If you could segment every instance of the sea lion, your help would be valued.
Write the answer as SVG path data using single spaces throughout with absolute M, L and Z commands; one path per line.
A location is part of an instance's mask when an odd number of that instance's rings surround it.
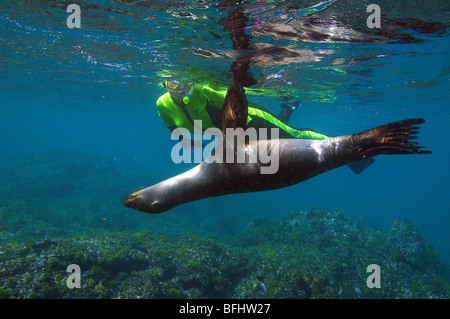
M 324 140 L 291 139 L 250 141 L 243 146 L 246 160 L 263 146 L 270 150 L 279 152 L 279 167 L 275 174 L 261 174 L 261 169 L 263 165 L 260 160 L 253 164 L 247 160 L 243 163 L 220 163 L 216 161 L 209 163 L 206 160 L 191 170 L 129 195 L 124 202 L 124 206 L 152 214 L 165 212 L 176 206 L 196 200 L 230 194 L 271 190 L 291 186 L 328 171 L 347 164 L 383 154 L 426 154 L 431 153 L 409 140 L 417 138 L 417 125 L 426 122 L 422 119 L 414 118 L 383 125 L 360 133 L 336 137 Z M 244 89 L 239 81 L 239 73 L 243 69 L 234 64 L 233 77 L 229 86 L 222 113 L 222 132 L 225 133 L 225 128 L 232 128 L 245 127 L 247 102 Z M 235 153 L 243 150 L 233 149 Z
M 129 195 L 124 202 L 124 206 L 148 213 L 161 213 L 181 204 L 201 199 L 229 194 L 270 190 L 281 188 L 296 184 L 315 176 L 344 165 L 370 159 L 371 157 L 382 154 L 426 154 L 432 152 L 421 149 L 418 144 L 410 141 L 418 131 L 416 125 L 424 123 L 424 119 L 411 119 L 388 124 L 359 133 L 322 140 L 288 139 L 253 140 L 240 145 L 233 143 L 231 147 L 227 138 L 227 129 L 246 129 L 248 106 L 244 86 L 251 86 L 256 82 L 248 73 L 251 56 L 256 53 L 244 31 L 247 24 L 247 18 L 239 8 L 235 9 L 229 1 L 222 0 L 221 4 L 231 9 L 227 17 L 219 21 L 230 34 L 234 49 L 241 53 L 231 66 L 232 76 L 222 110 L 220 128 L 222 135 L 222 159 L 234 158 L 234 161 L 212 161 L 206 160 L 191 170 Z M 262 149 L 278 154 L 277 170 L 271 174 L 262 174 L 262 169 L 265 163 L 260 156 L 256 162 L 251 160 Z M 245 160 L 242 164 L 235 160 L 244 153 Z

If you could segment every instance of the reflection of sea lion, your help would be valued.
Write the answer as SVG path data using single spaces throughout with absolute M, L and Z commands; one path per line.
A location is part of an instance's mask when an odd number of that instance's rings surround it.
M 411 135 L 417 133 L 415 125 L 423 123 L 423 119 L 411 119 L 388 124 L 360 133 L 332 138 L 325 140 L 288 139 L 276 140 L 266 140 L 251 142 L 245 146 L 245 152 L 248 157 L 260 147 L 265 144 L 269 149 L 274 150 L 279 146 L 279 170 L 274 174 L 261 174 L 261 162 L 253 163 L 202 163 L 196 167 L 184 173 L 132 194 L 124 201 L 124 205 L 148 213 L 161 213 L 181 204 L 205 198 L 237 193 L 251 192 L 276 189 L 296 184 L 315 176 L 341 166 L 367 158 L 382 154 L 423 154 L 432 152 L 421 150 L 417 143 L 408 141 L 417 137 Z M 244 91 L 237 80 L 233 77 L 227 93 L 222 114 L 222 123 L 227 123 L 221 130 L 225 133 L 224 127 L 234 127 L 245 126 L 246 111 L 247 103 Z

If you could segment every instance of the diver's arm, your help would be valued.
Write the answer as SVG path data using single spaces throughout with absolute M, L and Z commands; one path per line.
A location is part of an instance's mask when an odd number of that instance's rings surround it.
M 210 104 L 216 108 L 220 110 L 222 109 L 226 94 L 226 91 L 218 91 L 209 87 L 209 86 L 204 85 L 203 88 L 203 93 L 207 98 Z
M 278 116 L 279 119 L 285 123 L 289 123 L 289 121 L 290 117 L 294 110 L 296 110 L 300 105 L 301 107 L 301 102 L 299 99 L 293 98 L 283 97 L 282 101 L 280 105 L 282 109 Z
M 178 127 L 162 101 L 160 98 L 157 102 L 158 114 L 161 118 L 171 133 Z M 194 148 L 196 147 L 192 139 L 182 135 L 179 136 L 179 141 L 184 148 Z M 204 147 L 204 145 L 201 146 Z
M 165 105 L 163 100 L 164 96 L 164 95 L 157 100 L 156 105 L 157 103 L 158 114 L 165 124 L 169 129 L 172 132 L 174 128 L 176 128 L 177 127 L 175 122 L 170 113 Z

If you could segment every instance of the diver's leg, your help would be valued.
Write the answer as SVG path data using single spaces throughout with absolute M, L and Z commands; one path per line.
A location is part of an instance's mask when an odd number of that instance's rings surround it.
M 278 118 L 282 121 L 287 124 L 289 121 L 291 114 L 292 116 L 293 111 L 297 109 L 301 104 L 300 100 L 294 98 L 290 98 L 284 97 L 280 105 L 282 109 L 278 116 Z

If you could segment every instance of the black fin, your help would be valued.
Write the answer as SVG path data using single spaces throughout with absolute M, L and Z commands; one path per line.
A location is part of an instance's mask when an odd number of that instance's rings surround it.
M 354 173 L 358 175 L 362 172 L 368 167 L 376 161 L 372 158 L 368 158 L 354 162 L 351 163 L 347 165 Z

